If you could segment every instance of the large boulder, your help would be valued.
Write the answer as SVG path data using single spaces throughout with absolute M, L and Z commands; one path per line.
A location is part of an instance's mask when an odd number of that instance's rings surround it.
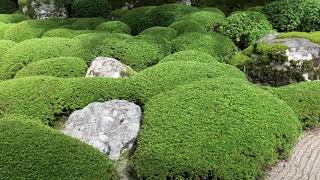
M 86 77 L 105 77 L 116 78 L 127 77 L 134 72 L 131 68 L 123 64 L 117 60 L 113 58 L 103 57 L 97 57 L 91 64 L 91 65 L 87 71 Z
M 319 80 L 320 72 L 320 46 L 308 40 L 309 39 L 291 37 L 289 38 L 281 38 L 279 34 L 270 34 L 258 41 L 256 45 L 250 47 L 243 52 L 252 59 L 249 61 L 245 62 L 245 70 L 247 74 L 252 81 L 277 86 L 285 85 L 297 82 L 315 80 Z
M 64 1 L 62 0 L 19 0 L 19 5 L 23 13 L 31 17 L 32 18 L 40 19 L 57 18 L 61 18 L 63 19 L 68 17 L 68 14 L 66 9 L 64 6 Z

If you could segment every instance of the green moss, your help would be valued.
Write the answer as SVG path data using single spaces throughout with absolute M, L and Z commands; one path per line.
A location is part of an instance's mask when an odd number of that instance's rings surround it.
M 82 77 L 85 75 L 87 67 L 86 61 L 83 60 L 83 59 L 71 57 L 60 57 L 58 58 L 52 58 L 44 60 L 34 62 L 29 64 L 16 73 L 15 79 L 16 78 L 20 78 L 24 77 L 41 75 L 50 76 L 60 77 L 64 78 L 77 77 Z
M 137 172 L 139 179 L 226 179 L 257 179 L 266 177 L 266 167 L 275 165 L 279 159 L 287 157 L 301 132 L 301 126 L 295 114 L 288 105 L 265 91 L 241 80 L 229 78 L 202 81 L 179 87 L 171 91 L 159 94 L 145 104 L 144 121 L 138 141 L 138 146 L 133 158 L 134 167 Z
M 213 79 L 221 77 L 234 78 L 242 79 L 244 82 L 246 78 L 244 74 L 239 70 L 235 67 L 217 62 L 218 63 L 204 63 L 192 61 L 186 61 L 182 63 L 178 61 L 169 62 L 161 63 L 157 65 L 147 69 L 132 77 L 133 88 L 136 87 L 137 91 L 135 94 L 141 101 L 145 102 L 153 96 L 159 93 L 171 90 L 178 86 L 198 81 L 202 79 Z
M 10 23 L 18 23 L 20 22 L 28 19 L 29 18 L 20 14 L 1 14 L 0 12 L 0 22 L 3 23 L 9 24 Z
M 151 27 L 153 28 L 149 28 L 140 33 L 139 37 L 140 36 L 147 36 L 156 37 L 154 38 L 159 39 L 163 38 L 169 40 L 171 40 L 177 37 L 178 36 L 178 32 L 174 29 L 167 27 Z
M 252 59 L 244 54 L 240 52 L 239 52 L 235 54 L 227 63 L 234 66 L 238 67 L 243 70 L 245 69 L 241 67 L 244 66 L 250 62 L 252 61 Z
M 212 32 L 213 33 L 187 33 L 180 36 L 173 40 L 174 52 L 180 51 L 183 50 L 197 50 L 201 51 L 206 52 L 215 57 L 218 57 L 220 61 L 225 61 L 232 57 L 237 50 L 237 49 L 233 42 L 228 38 L 220 34 Z
M 203 8 L 198 8 L 202 11 L 207 11 L 222 14 L 220 15 L 225 15 L 223 11 L 218 8 L 212 7 L 201 7 Z
M 316 81 L 311 82 L 305 82 L 297 84 L 294 84 L 282 87 L 276 88 L 269 88 L 268 90 L 275 95 L 286 102 L 295 112 L 298 116 L 303 124 L 307 128 L 319 127 L 320 123 L 320 96 L 319 91 L 320 83 Z
M 15 2 L 11 0 L 1 0 L 0 3 L 0 14 L 10 14 L 16 11 L 18 8 Z
M 57 28 L 59 29 L 53 29 L 46 32 L 41 36 L 44 37 L 56 37 L 69 38 L 73 38 L 82 34 L 84 34 L 93 33 L 97 31 L 89 30 L 76 30 L 61 28 Z
M 180 51 L 170 55 L 166 57 L 160 61 L 161 63 L 165 62 L 169 62 L 174 61 L 174 62 L 179 61 L 183 62 L 188 61 L 192 61 L 206 63 L 214 63 L 218 62 L 218 60 L 210 55 L 210 54 L 203 52 L 195 50 L 187 50 L 183 51 Z
M 5 53 L 16 44 L 14 41 L 6 40 L 0 40 L 0 62 L 2 62 L 2 60 L 1 60 Z
M 95 18 L 75 18 L 69 19 L 70 23 L 66 24 L 68 25 L 61 26 L 61 28 L 65 28 L 77 30 L 93 30 L 99 25 L 107 21 L 105 18 L 97 17 Z
M 223 25 L 223 34 L 232 39 L 235 44 L 242 49 L 243 49 L 257 42 L 259 39 L 272 32 L 273 30 L 272 26 L 265 16 L 261 13 L 252 11 L 246 11 L 244 12 L 239 12 L 232 15 L 228 17 L 226 21 Z
M 296 32 L 280 33 L 278 34 L 278 38 L 282 39 L 287 38 L 302 38 L 307 39 L 314 43 L 320 44 L 320 32 L 318 31 L 309 33 L 305 32 Z
M 42 124 L 35 119 L 27 116 L 19 115 L 10 115 L 0 120 L 0 136 L 1 140 L 0 145 L 1 170 L 0 175 L 2 178 L 9 179 L 13 178 L 18 179 L 45 179 L 49 177 L 55 179 L 117 179 L 118 176 L 110 160 L 104 155 L 92 147 L 83 143 L 78 140 L 67 136 Z
M 190 20 L 180 20 L 182 21 L 177 21 L 171 24 L 169 27 L 176 30 L 177 31 L 179 35 L 186 33 L 197 32 L 206 32 L 206 28 L 202 25 L 197 22 Z
M 111 11 L 111 4 L 109 0 L 72 0 L 71 5 L 71 16 L 74 17 L 108 17 Z
M 6 31 L 8 30 L 11 25 L 2 23 L 0 23 L 0 40 L 3 39 L 4 36 Z
M 121 33 L 130 34 L 131 32 L 130 27 L 126 24 L 120 21 L 108 21 L 110 22 L 106 22 L 101 24 L 96 27 L 96 30 L 99 31 L 103 31 L 109 33 Z
M 218 30 L 218 29 L 226 20 L 226 18 L 224 14 L 219 12 L 205 11 L 198 11 L 200 12 L 196 12 L 188 14 L 182 17 L 181 19 L 186 20 L 191 20 L 197 22 L 206 28 L 206 30 L 210 31 L 214 30 L 212 31 Z
M 123 16 L 128 10 L 129 9 L 123 8 L 122 9 L 118 9 L 114 10 L 110 13 L 109 18 L 112 20 L 120 20 Z
M 125 13 L 120 20 L 121 21 L 127 24 L 131 29 L 133 35 L 137 35 L 138 34 L 144 30 L 150 27 L 151 27 L 146 19 L 146 13 L 155 7 L 149 6 L 144 6 L 146 7 L 141 7 L 130 10 Z

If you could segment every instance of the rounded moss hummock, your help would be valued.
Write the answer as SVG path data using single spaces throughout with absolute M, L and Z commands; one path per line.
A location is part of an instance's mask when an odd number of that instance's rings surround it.
M 5 24 L 0 22 L 0 40 L 3 39 L 6 32 L 9 28 L 11 25 L 9 24 Z
M 29 19 L 28 17 L 20 14 L 1 14 L 0 12 L 0 22 L 3 23 L 9 24 L 10 23 L 18 23 L 25 20 Z M 0 7 L 1 9 L 1 5 Z
M 202 79 L 213 79 L 225 77 L 226 78 L 235 78 L 240 79 L 245 82 L 246 80 L 244 73 L 243 73 L 235 67 L 218 62 L 214 63 L 204 63 L 193 61 L 186 61 L 182 63 L 179 61 L 173 61 L 169 62 L 161 63 L 155 66 L 148 68 L 132 77 L 131 85 L 132 83 L 132 90 L 136 90 L 135 95 L 141 102 L 145 102 L 153 96 L 163 92 L 171 90 L 176 87 L 182 85 L 187 84 L 198 81 Z
M 41 36 L 44 37 L 56 37 L 69 38 L 73 38 L 80 35 L 84 34 L 93 33 L 97 31 L 89 30 L 77 30 L 62 28 L 56 28 L 58 29 L 53 29 L 46 32 Z
M 144 120 L 137 147 L 133 159 L 133 163 L 139 179 L 259 179 L 265 177 L 267 168 L 276 164 L 279 159 L 288 157 L 291 149 L 297 140 L 301 132 L 301 125 L 297 117 L 288 105 L 265 91 L 242 80 L 227 78 L 201 81 L 195 83 L 179 87 L 171 91 L 165 92 L 151 98 L 145 105 Z
M 224 14 L 219 12 L 203 11 L 198 11 L 200 12 L 196 12 L 188 14 L 180 18 L 183 20 L 191 20 L 197 22 L 206 28 L 207 31 L 217 30 L 221 25 L 225 22 L 226 18 Z
M 272 26 L 264 14 L 258 12 L 250 11 L 246 11 L 242 12 L 238 12 L 228 17 L 224 24 L 223 25 L 223 34 L 233 40 L 233 41 L 236 45 L 242 49 L 243 49 L 255 43 L 260 39 L 268 34 L 269 34 L 274 31 L 273 30 Z
M 105 22 L 97 26 L 95 30 L 99 31 L 103 31 L 109 33 L 121 33 L 130 34 L 131 32 L 131 31 L 130 27 L 126 24 L 120 21 L 107 21 L 109 22 Z
M 206 63 L 214 63 L 218 62 L 218 60 L 210 55 L 210 54 L 203 52 L 195 50 L 186 50 L 184 51 L 180 51 L 170 55 L 166 57 L 160 61 L 161 63 L 166 62 L 175 61 L 173 62 L 180 61 L 192 61 Z
M 196 32 L 202 32 L 202 33 L 206 32 L 206 28 L 201 24 L 197 22 L 190 20 L 179 20 L 181 21 L 177 21 L 171 24 L 169 27 L 176 30 L 177 31 L 179 35 L 187 33 Z
M 37 119 L 23 115 L 9 115 L 4 118 L 0 119 L 0 136 L 1 140 L 0 145 L 0 165 L 1 167 L 0 176 L 5 179 L 9 179 L 13 177 L 17 179 L 45 179 L 49 177 L 53 179 L 106 179 L 115 180 L 119 178 L 111 160 L 94 148 L 51 128 L 44 125 Z
M 194 32 L 196 33 L 187 33 L 179 36 L 175 39 L 173 40 L 173 44 L 174 52 L 177 52 L 183 50 L 197 50 L 201 51 L 206 52 L 215 57 L 218 57 L 221 61 L 225 61 L 227 60 L 234 55 L 237 50 L 237 49 L 233 42 L 228 38 L 220 34 L 214 32 L 208 33 L 200 33 Z
M 149 36 L 153 37 L 157 39 L 164 39 L 171 40 L 177 37 L 178 36 L 178 32 L 174 29 L 167 27 L 153 27 L 149 28 L 140 33 L 139 36 Z
M 102 23 L 106 22 L 107 20 L 104 18 L 98 17 L 94 17 L 96 18 L 73 18 L 66 20 L 70 23 L 68 23 L 63 26 L 60 27 L 63 28 L 78 30 L 93 30 L 99 25 Z
M 72 0 L 71 5 L 71 16 L 74 17 L 108 17 L 108 16 L 112 9 L 111 4 L 112 3 L 108 0 Z
M 20 70 L 19 70 L 15 76 L 15 78 L 19 78 L 31 76 L 37 76 L 41 75 L 48 76 L 52 76 L 64 78 L 77 77 L 84 77 L 87 69 L 87 62 L 82 59 L 74 57 L 60 57 L 56 58 L 52 58 L 44 60 L 37 61 L 29 64 Z

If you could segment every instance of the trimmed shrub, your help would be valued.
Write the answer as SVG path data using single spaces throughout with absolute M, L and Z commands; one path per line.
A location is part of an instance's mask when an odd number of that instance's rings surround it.
M 107 21 L 106 19 L 99 17 L 95 17 L 97 18 L 75 18 L 69 19 L 70 23 L 66 24 L 68 25 L 61 26 L 61 28 L 65 28 L 77 30 L 93 30 L 99 25 Z
M 98 31 L 102 31 L 110 33 L 121 33 L 130 34 L 131 32 L 130 27 L 126 24 L 120 21 L 108 21 L 110 22 L 106 22 L 101 24 L 96 27 L 97 32 Z
M 6 40 L 0 40 L 0 67 L 3 60 L 2 59 L 2 58 L 6 52 L 16 44 L 14 41 Z
M 16 73 L 15 79 L 16 78 L 20 78 L 30 76 L 44 75 L 45 76 L 52 76 L 64 78 L 77 77 L 81 77 L 85 76 L 87 68 L 87 64 L 85 63 L 87 62 L 82 59 L 73 57 L 60 57 L 58 58 L 52 58 L 44 60 L 34 62 L 29 64 Z
M 22 21 L 26 20 L 29 18 L 26 16 L 24 16 L 20 14 L 0 14 L 0 22 L 3 23 L 9 24 L 10 23 L 18 23 Z M 0 7 L 1 9 L 1 5 Z
M 197 22 L 206 28 L 206 30 L 210 31 L 214 30 L 213 31 L 219 30 L 218 29 L 226 20 L 226 18 L 224 14 L 219 12 L 203 11 L 198 11 L 200 12 L 196 12 L 188 14 L 182 17 L 181 19 L 186 20 L 191 20 Z
M 173 89 L 178 86 L 198 81 L 202 79 L 213 79 L 222 77 L 231 78 L 237 78 L 246 81 L 246 77 L 241 71 L 236 68 L 232 66 L 217 62 L 215 63 L 204 63 L 192 61 L 186 61 L 182 63 L 178 61 L 169 62 L 161 63 L 157 65 L 147 69 L 132 77 L 133 89 L 137 89 L 137 92 L 133 93 L 142 101 L 145 102 L 152 97 L 162 92 L 168 91 Z
M 15 2 L 11 0 L 1 0 L 0 3 L 0 14 L 10 14 L 16 11 L 18 8 Z
M 149 26 L 149 27 L 160 26 L 168 26 L 177 20 L 184 15 L 190 13 L 198 11 L 198 9 L 192 6 L 185 5 L 181 4 L 166 4 L 164 5 L 158 6 L 152 9 L 148 12 L 146 14 L 146 21 L 148 22 Z
M 1 140 L 0 145 L 0 156 L 1 160 L 0 164 L 1 168 L 0 176 L 5 179 L 9 179 L 13 178 L 18 179 L 45 179 L 49 177 L 55 179 L 117 179 L 118 177 L 117 173 L 110 160 L 104 155 L 92 147 L 83 143 L 83 142 L 67 136 L 40 123 L 36 119 L 21 115 L 11 115 L 0 120 L 0 136 Z
M 270 23 L 264 15 L 258 12 L 250 11 L 246 11 L 244 12 L 239 12 L 229 16 L 223 26 L 223 34 L 233 40 L 233 41 L 236 45 L 242 49 L 243 49 L 255 43 L 261 38 L 270 33 L 273 31 L 272 25 Z
M 160 94 L 154 97 L 145 105 L 144 120 L 138 142 L 138 146 L 133 158 L 133 163 L 139 179 L 259 179 L 266 176 L 266 167 L 275 165 L 278 159 L 287 158 L 293 146 L 301 133 L 301 126 L 293 111 L 282 101 L 263 90 L 237 79 L 220 79 L 202 81 L 179 87 L 171 91 Z
M 4 36 L 4 39 L 8 40 L 12 40 L 16 42 L 20 42 L 29 39 L 40 38 L 43 34 L 44 33 L 50 29 L 53 29 L 58 27 L 66 23 L 67 23 L 67 21 L 56 19 L 50 19 L 46 20 L 28 20 L 15 24 L 12 25 L 6 32 Z
M 146 13 L 155 7 L 151 6 L 146 6 L 144 7 L 136 8 L 128 11 L 124 14 L 120 20 L 121 21 L 125 23 L 131 28 L 131 32 L 133 35 L 137 35 L 138 34 L 149 27 L 151 27 L 148 23 L 146 19 Z
M 202 25 L 194 21 L 190 20 L 180 20 L 182 21 L 177 21 L 171 24 L 169 27 L 176 30 L 177 31 L 179 35 L 186 33 L 197 32 L 206 32 L 206 28 Z
M 224 61 L 228 60 L 231 56 L 233 56 L 237 49 L 233 42 L 228 38 L 220 34 L 212 32 L 213 33 L 187 33 L 180 36 L 173 40 L 173 44 L 174 52 L 176 52 L 184 50 L 197 50 L 209 53 L 211 55 L 218 58 L 220 61 Z
M 0 40 L 4 38 L 5 33 L 9 28 L 11 25 L 2 23 L 0 23 Z
M 114 10 L 110 13 L 109 18 L 114 21 L 120 20 L 126 12 L 130 11 L 129 10 L 125 8 L 121 8 L 123 9 L 118 9 Z
M 111 4 L 109 0 L 72 0 L 71 7 L 71 16 L 74 17 L 108 17 L 111 11 Z
M 140 36 L 149 36 L 157 38 L 155 39 L 159 39 L 163 38 L 169 40 L 171 40 L 177 37 L 178 36 L 178 32 L 174 29 L 167 27 L 152 27 L 150 28 L 149 28 L 140 33 L 139 37 Z
M 44 37 L 58 37 L 67 38 L 71 38 L 71 39 L 82 34 L 94 33 L 96 31 L 90 30 L 75 30 L 63 28 L 59 28 L 57 29 L 53 29 L 46 32 L 41 36 Z
M 319 91 L 320 83 L 316 81 L 311 82 L 305 82 L 299 83 L 277 88 L 269 88 L 268 90 L 275 95 L 286 102 L 296 113 L 306 128 L 319 127 L 320 119 L 320 95 Z
M 317 0 L 281 0 L 275 1 L 270 3 L 265 6 L 265 13 L 275 29 L 279 31 L 285 32 L 292 31 L 311 31 L 320 30 L 320 25 L 319 21 L 320 15 L 320 2 Z
M 184 62 L 188 61 L 192 61 L 206 63 L 214 63 L 218 62 L 218 60 L 210 55 L 210 54 L 200 51 L 194 50 L 186 50 L 184 51 L 180 51 L 170 55 L 166 57 L 160 61 L 161 63 L 165 62 L 169 62 L 174 61 L 174 62 L 179 61 L 184 61 Z
M 225 16 L 224 12 L 218 8 L 212 7 L 205 7 L 201 8 L 198 8 L 202 11 L 207 11 L 211 12 L 218 13 Z

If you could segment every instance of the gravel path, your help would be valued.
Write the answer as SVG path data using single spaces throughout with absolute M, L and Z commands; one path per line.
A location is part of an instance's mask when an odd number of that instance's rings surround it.
M 320 180 L 320 128 L 306 133 L 305 134 L 296 146 L 292 155 L 290 159 L 286 161 L 279 162 L 279 164 L 269 172 L 268 180 Z

